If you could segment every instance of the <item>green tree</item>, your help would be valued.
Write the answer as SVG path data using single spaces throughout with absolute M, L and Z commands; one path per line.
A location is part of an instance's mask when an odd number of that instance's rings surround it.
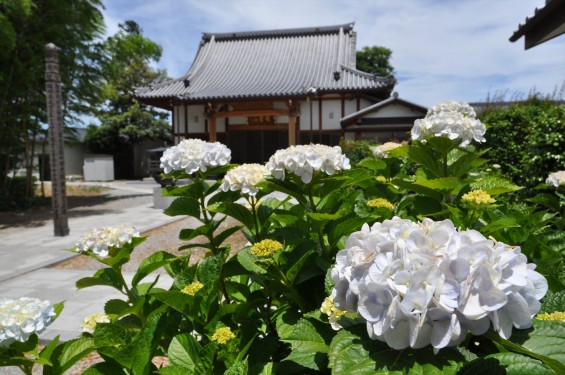
M 60 69 L 63 86 L 63 97 L 64 115 L 67 121 L 75 119 L 84 114 L 91 112 L 90 101 L 99 94 L 100 80 L 99 59 L 101 47 L 94 42 L 101 36 L 104 29 L 103 17 L 101 13 L 102 3 L 98 0 L 0 0 L 0 46 L 2 50 L 0 57 L 0 194 L 9 200 L 10 183 L 9 172 L 23 165 L 27 171 L 25 190 L 28 197 L 33 196 L 32 181 L 37 136 L 46 127 L 46 115 L 44 67 L 44 51 L 46 43 L 55 43 L 60 49 Z
M 394 69 L 390 62 L 392 51 L 386 47 L 376 46 L 370 47 L 366 46 L 356 53 L 357 69 L 365 72 L 378 74 L 378 76 L 394 78 Z
M 117 178 L 133 178 L 133 146 L 146 139 L 155 139 L 170 140 L 170 128 L 167 119 L 168 113 L 140 103 L 131 95 L 135 87 L 146 86 L 157 83 L 167 78 L 165 71 L 154 69 L 151 64 L 159 61 L 163 50 L 160 45 L 143 36 L 142 31 L 138 24 L 131 20 L 119 25 L 120 29 L 115 35 L 108 38 L 104 44 L 107 55 L 103 70 L 106 81 L 103 87 L 102 101 L 98 114 L 101 126 L 90 126 L 85 141 L 90 150 L 99 153 L 108 153 L 114 155 L 115 173 Z

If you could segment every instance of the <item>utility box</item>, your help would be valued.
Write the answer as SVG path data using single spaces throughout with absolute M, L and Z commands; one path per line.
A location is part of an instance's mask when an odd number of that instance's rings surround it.
M 91 155 L 85 155 L 84 160 L 83 172 L 85 181 L 114 181 L 114 161 L 112 155 L 93 154 Z

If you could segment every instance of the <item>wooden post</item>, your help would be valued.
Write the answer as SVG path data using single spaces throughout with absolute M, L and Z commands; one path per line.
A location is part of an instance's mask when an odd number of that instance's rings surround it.
M 59 72 L 58 49 L 54 44 L 48 43 L 45 48 L 46 73 L 45 71 L 47 108 L 48 120 L 48 135 L 50 150 L 50 166 L 54 228 L 54 236 L 65 236 L 69 234 L 68 220 L 67 215 L 67 205 L 65 181 L 63 123 L 61 84 L 61 80 Z
M 214 113 L 209 119 L 209 142 L 216 142 L 216 117 Z
M 288 140 L 289 146 L 296 145 L 296 127 L 297 117 L 299 114 L 299 104 L 294 102 L 293 100 L 289 100 L 288 105 L 289 109 L 288 112 Z

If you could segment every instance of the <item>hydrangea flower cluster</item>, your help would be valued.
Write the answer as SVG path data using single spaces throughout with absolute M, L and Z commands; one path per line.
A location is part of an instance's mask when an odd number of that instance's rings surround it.
M 234 191 L 241 191 L 242 194 L 246 194 L 250 196 L 254 196 L 261 190 L 255 186 L 271 173 L 269 171 L 264 165 L 258 164 L 244 164 L 228 171 L 223 180 L 220 188 L 225 192 L 229 190 Z
M 235 334 L 233 333 L 229 327 L 221 327 L 223 328 L 218 328 L 213 335 L 212 334 L 211 340 L 216 342 L 219 344 L 225 344 L 232 339 L 235 338 Z
M 16 300 L 8 298 L 0 298 L 0 347 L 8 347 L 13 341 L 26 342 L 32 334 L 39 334 L 53 321 L 56 314 L 52 305 L 48 301 L 44 301 L 34 298 L 22 297 Z
M 490 194 L 482 190 L 473 190 L 461 196 L 461 200 L 475 206 L 491 204 L 497 201 L 493 198 L 492 198 Z
M 552 186 L 558 187 L 561 185 L 565 185 L 565 171 L 559 171 L 557 172 L 551 173 L 547 178 L 545 183 L 548 185 L 554 185 Z
M 375 156 L 375 157 L 384 159 L 388 158 L 389 152 L 392 150 L 402 146 L 402 144 L 394 142 L 387 142 L 383 144 L 376 147 L 374 152 Z
M 201 283 L 197 281 L 195 281 L 185 286 L 181 291 L 183 293 L 188 295 L 193 296 L 204 287 L 204 284 Z
M 326 297 L 324 301 L 321 306 L 320 311 L 324 314 L 328 316 L 328 319 L 331 326 L 336 331 L 342 328 L 338 321 L 340 317 L 346 314 L 346 312 L 338 309 L 335 305 L 331 296 L 330 297 Z
M 80 239 L 75 246 L 75 250 L 78 252 L 84 252 L 91 251 L 102 258 L 108 256 L 110 248 L 120 248 L 127 244 L 131 243 L 132 239 L 140 236 L 139 232 L 132 227 L 127 227 L 123 226 L 111 227 L 93 228 Z
M 291 146 L 286 149 L 277 151 L 270 159 L 266 165 L 273 177 L 284 180 L 286 171 L 300 177 L 303 183 L 311 183 L 313 172 L 321 171 L 329 175 L 332 175 L 337 172 L 350 169 L 350 163 L 348 158 L 343 154 L 339 146 L 332 147 L 319 144 L 313 144 L 309 145 L 303 145 Z
M 436 350 L 461 343 L 468 332 L 477 335 L 485 333 L 491 325 L 504 338 L 510 338 L 513 327 L 523 329 L 530 327 L 532 318 L 541 308 L 539 300 L 547 293 L 548 284 L 543 276 L 534 271 L 535 265 L 527 263 L 526 256 L 522 254 L 519 247 L 513 247 L 486 238 L 476 230 L 458 231 L 450 220 L 435 222 L 427 218 L 418 223 L 396 217 L 371 226 L 364 225 L 361 231 L 353 233 L 347 240 L 345 249 L 337 253 L 336 264 L 330 273 L 335 285 L 332 293 L 333 301 L 338 309 L 357 313 L 366 320 L 369 337 L 386 342 L 393 349 L 420 348 L 431 344 Z
M 367 202 L 367 206 L 373 208 L 385 208 L 390 210 L 394 210 L 394 206 L 391 202 L 386 199 L 382 198 L 375 198 L 377 199 L 372 199 L 368 201 Z
M 229 163 L 231 159 L 231 150 L 223 144 L 219 142 L 212 143 L 196 139 L 185 139 L 177 145 L 165 150 L 160 160 L 160 165 L 163 169 L 165 173 L 170 173 L 174 171 L 184 170 L 187 174 L 191 174 L 197 171 L 205 172 L 211 167 L 216 167 L 225 165 Z
M 485 125 L 479 120 L 475 118 L 475 112 L 473 108 L 466 103 L 462 103 L 450 101 L 449 102 L 441 103 L 428 110 L 425 118 L 416 120 L 413 127 L 411 136 L 413 140 L 419 140 L 424 143 L 426 142 L 425 137 L 429 136 L 442 137 L 446 137 L 452 140 L 461 139 L 460 147 L 466 147 L 474 140 L 478 142 L 486 142 L 484 135 L 486 131 Z
M 259 257 L 266 257 L 270 256 L 276 252 L 283 249 L 283 244 L 275 240 L 267 239 L 261 241 L 254 244 L 253 245 L 250 250 L 250 253 Z
M 95 328 L 98 323 L 110 323 L 110 319 L 108 315 L 104 313 L 95 313 L 97 314 L 92 314 L 86 317 L 83 322 L 82 324 L 82 328 L 85 332 L 94 333 Z

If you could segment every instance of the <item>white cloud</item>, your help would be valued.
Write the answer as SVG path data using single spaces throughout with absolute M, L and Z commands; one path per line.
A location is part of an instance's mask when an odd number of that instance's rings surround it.
M 197 51 L 202 32 L 223 32 L 317 26 L 355 22 L 359 48 L 366 45 L 382 45 L 393 50 L 392 63 L 396 70 L 399 83 L 395 89 L 405 99 L 427 106 L 449 99 L 468 101 L 483 101 L 489 92 L 527 93 L 534 88 L 543 93 L 548 93 L 565 81 L 565 35 L 525 52 L 523 39 L 511 44 L 508 39 L 526 17 L 533 15 L 534 8 L 544 6 L 545 0 L 498 0 L 452 1 L 428 0 L 235 0 L 200 1 L 196 0 L 114 0 L 107 3 L 105 13 L 109 31 L 116 30 L 118 23 L 131 18 L 140 24 L 146 36 L 163 46 L 164 52 L 159 66 L 166 69 L 171 77 L 178 77 L 188 70 Z

